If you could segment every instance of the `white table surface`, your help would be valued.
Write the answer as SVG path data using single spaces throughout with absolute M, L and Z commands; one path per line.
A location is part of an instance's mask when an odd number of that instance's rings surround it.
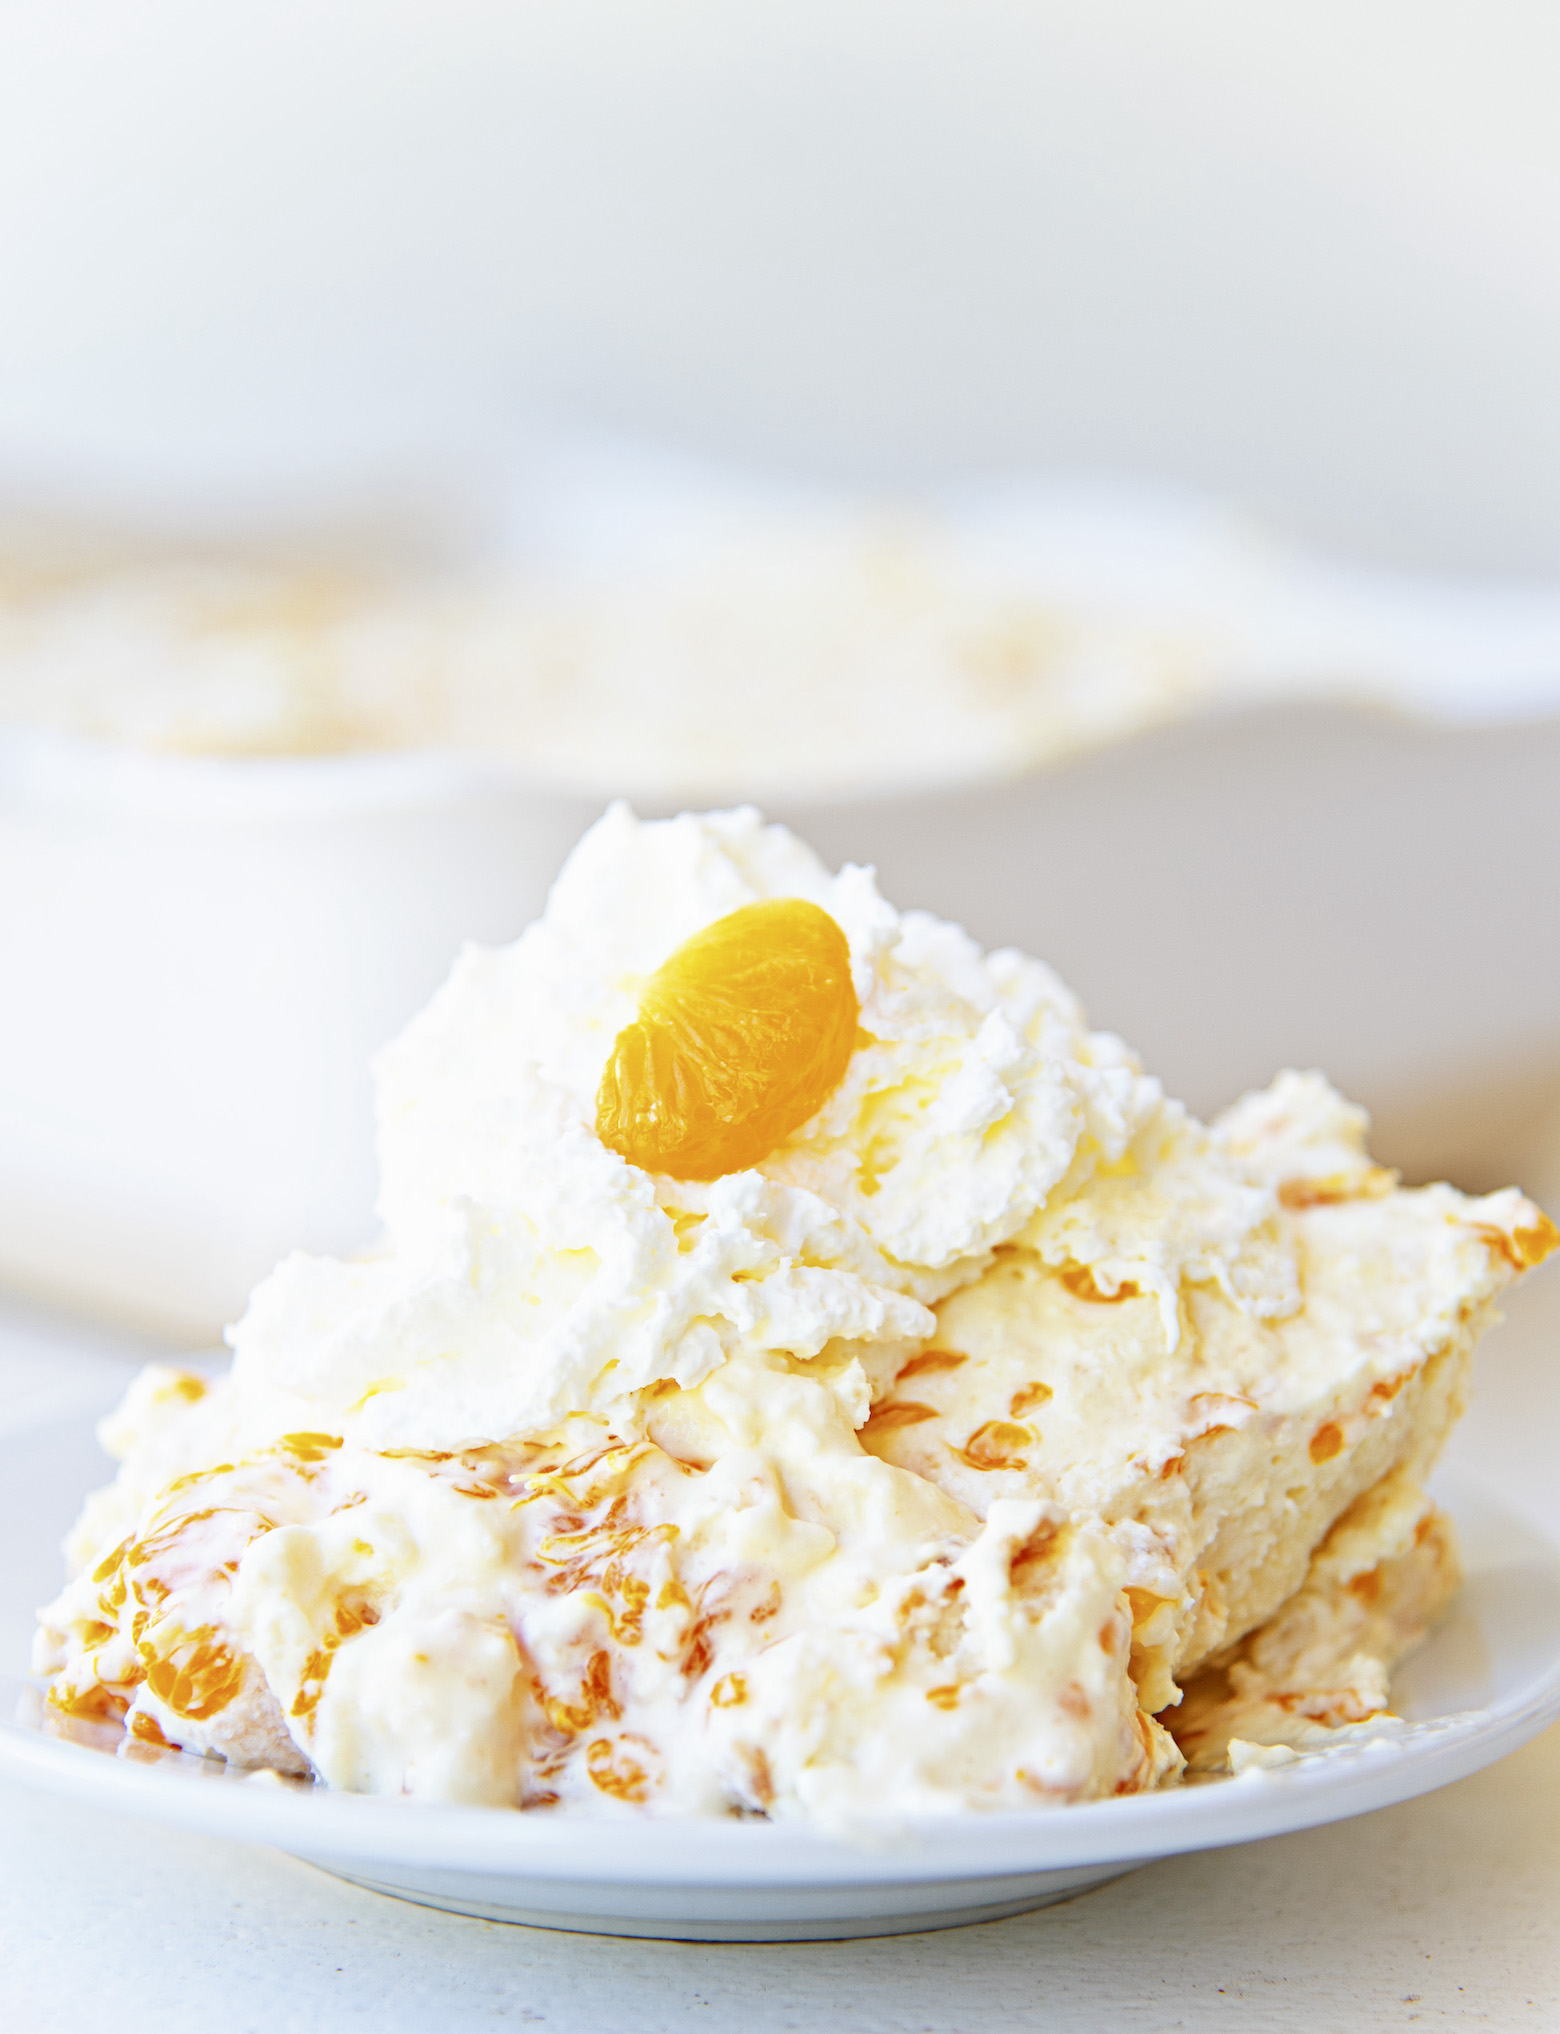
M 14 2034 L 384 2034 L 504 2027 L 553 2029 L 562 2034 L 659 2034 L 695 2028 L 737 2034 L 1020 2034 L 1020 2030 L 1346 2030 L 1427 2026 L 1553 2029 L 1560 2025 L 1560 1727 L 1501 1765 L 1434 1796 L 1339 1826 L 1155 1865 L 1068 1904 L 1012 1921 L 919 1936 L 845 1944 L 709 1947 L 574 1936 L 464 1919 L 364 1893 L 277 1854 L 172 1832 L 0 1785 L 0 2024 Z M 1513 1302 L 1508 1322 L 1487 1345 L 1479 1397 L 1454 1446 L 1460 1460 L 1560 1538 L 1560 1277 L 1551 1272 Z M 67 1326 L 0 1312 L 0 1408 L 39 1407 L 100 1377 L 109 1387 L 137 1352 Z

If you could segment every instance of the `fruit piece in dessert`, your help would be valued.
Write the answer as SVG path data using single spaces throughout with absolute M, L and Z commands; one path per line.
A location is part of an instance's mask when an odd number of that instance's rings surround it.
M 859 1016 L 848 943 L 836 922 L 818 906 L 797 898 L 747 904 L 682 943 L 644 987 L 637 1017 L 618 1034 L 597 1096 L 597 1127 L 603 1143 L 646 1170 L 680 1180 L 709 1180 L 759 1163 L 816 1114 L 838 1087 L 854 1050 Z

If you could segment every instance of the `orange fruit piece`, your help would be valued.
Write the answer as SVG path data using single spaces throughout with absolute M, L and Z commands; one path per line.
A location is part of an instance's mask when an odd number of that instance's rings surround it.
M 846 938 L 836 921 L 816 905 L 796 898 L 748 905 L 709 925 L 679 946 L 647 982 L 636 1019 L 618 1034 L 597 1097 L 597 1133 L 607 1146 L 645 1170 L 687 1180 L 709 1180 L 757 1164 L 817 1112 L 842 1079 L 854 1048 L 859 1017 Z

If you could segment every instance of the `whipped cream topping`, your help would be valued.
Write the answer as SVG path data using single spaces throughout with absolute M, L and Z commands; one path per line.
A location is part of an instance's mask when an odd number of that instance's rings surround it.
M 890 908 L 862 868 L 831 875 L 797 839 L 748 811 L 646 824 L 618 805 L 584 838 L 558 881 L 544 917 L 508 949 L 466 951 L 446 986 L 379 1063 L 384 1250 L 360 1263 L 291 1257 L 260 1288 L 232 1336 L 238 1427 L 254 1442 L 288 1428 L 348 1425 L 370 1445 L 448 1446 L 542 1430 L 574 1411 L 604 1410 L 662 1380 L 694 1388 L 739 1347 L 809 1361 L 826 1350 L 889 1354 L 931 1333 L 928 1304 L 978 1273 L 1071 1171 L 1076 1182 L 1115 1156 L 1160 1099 L 1115 1040 L 1087 1032 L 1077 1005 L 1047 968 L 1011 952 L 986 956 L 956 928 Z M 817 903 L 839 922 L 850 944 L 864 1039 L 825 1110 L 759 1168 L 704 1184 L 655 1180 L 602 1146 L 594 1131 L 595 1093 L 615 1036 L 636 1011 L 639 986 L 688 935 L 745 903 L 790 895 Z

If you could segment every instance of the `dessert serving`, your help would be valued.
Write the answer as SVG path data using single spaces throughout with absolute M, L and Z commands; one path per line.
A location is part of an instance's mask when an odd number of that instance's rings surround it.
M 220 1381 L 153 1365 L 103 1428 L 121 1472 L 89 1501 L 68 1545 L 75 1578 L 42 1617 L 37 1660 L 55 1717 L 121 1726 L 124 1745 L 175 1746 L 355 1790 L 577 1814 L 859 1818 L 1079 1802 L 1262 1765 L 1385 1727 L 1391 1666 L 1433 1623 L 1457 1584 L 1455 1542 L 1424 1481 L 1464 1399 L 1472 1350 L 1503 1287 L 1555 1247 L 1555 1228 L 1522 1194 L 1402 1188 L 1366 1155 L 1364 1118 L 1314 1074 L 1286 1073 L 1206 1127 L 1191 1119 L 1040 963 L 884 902 L 866 869 L 829 873 L 798 839 L 747 810 L 645 824 L 618 805 L 579 843 L 538 922 L 507 949 L 473 950 L 379 1064 L 383 1240 L 354 1261 L 291 1256 L 254 1293 Z

